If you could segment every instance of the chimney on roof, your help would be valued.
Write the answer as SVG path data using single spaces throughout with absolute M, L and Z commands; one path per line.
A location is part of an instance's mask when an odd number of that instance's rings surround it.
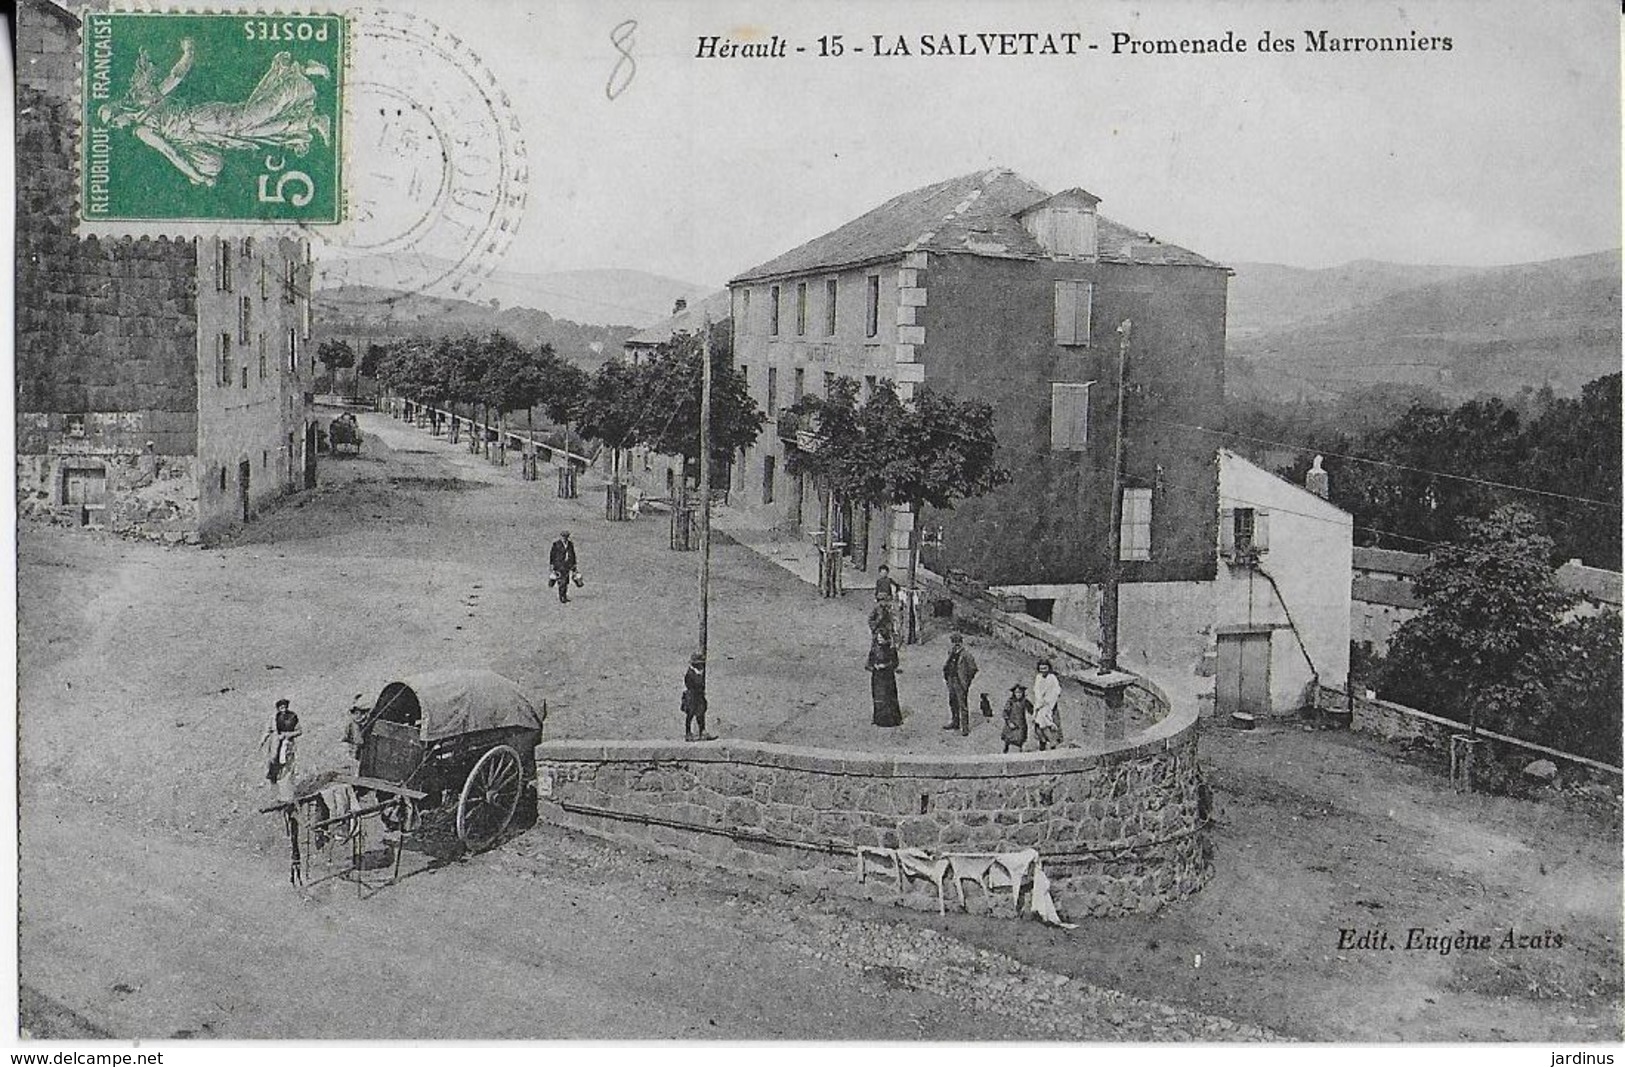
M 1093 258 L 1098 255 L 1097 197 L 1080 188 L 1071 188 L 1034 204 L 1017 214 L 1024 228 L 1050 255 L 1062 258 Z
M 680 297 L 675 300 L 672 314 L 675 315 L 682 313 L 687 307 L 687 302 L 685 298 Z
M 1306 475 L 1305 487 L 1310 492 L 1323 499 L 1329 499 L 1329 476 L 1322 466 L 1323 460 L 1322 456 L 1317 454 L 1314 458 L 1312 466 Z

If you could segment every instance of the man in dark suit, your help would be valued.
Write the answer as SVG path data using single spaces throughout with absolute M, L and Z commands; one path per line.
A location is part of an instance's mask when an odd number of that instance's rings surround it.
M 944 725 L 944 729 L 957 729 L 963 735 L 968 735 L 970 729 L 969 698 L 971 685 L 978 669 L 975 659 L 964 645 L 962 635 L 957 632 L 950 634 L 950 651 L 943 668 L 943 674 L 948 690 L 952 721 Z
M 569 603 L 568 592 L 571 580 L 578 567 L 576 551 L 569 532 L 565 530 L 551 546 L 549 557 L 549 564 L 552 576 L 549 584 L 556 584 L 560 603 Z

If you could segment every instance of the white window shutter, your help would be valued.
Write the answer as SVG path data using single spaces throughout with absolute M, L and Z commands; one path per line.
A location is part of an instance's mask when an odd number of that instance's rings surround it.
M 1235 553 L 1235 511 L 1231 508 L 1221 509 L 1219 532 L 1220 538 L 1219 545 L 1221 555 L 1230 556 Z
M 1254 546 L 1260 553 L 1269 550 L 1269 528 L 1268 524 L 1269 512 L 1260 510 L 1255 512 L 1253 542 Z
M 1078 293 L 1073 283 L 1064 281 L 1056 281 L 1055 286 L 1054 328 L 1056 344 L 1069 345 L 1076 343 L 1076 330 Z
M 1076 344 L 1087 346 L 1091 343 L 1092 307 L 1092 297 L 1093 283 L 1078 283 L 1076 301 L 1076 316 L 1074 334 Z

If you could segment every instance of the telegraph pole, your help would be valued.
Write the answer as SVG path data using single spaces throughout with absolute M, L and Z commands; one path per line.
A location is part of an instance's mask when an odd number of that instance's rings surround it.
M 703 657 L 707 655 L 710 542 L 710 481 L 709 430 L 712 384 L 712 368 L 709 315 L 707 313 L 702 324 L 702 385 L 699 440 L 699 509 L 700 539 L 698 635 L 698 652 Z
M 1112 673 L 1118 670 L 1118 632 L 1121 541 L 1122 477 L 1124 442 L 1124 405 L 1126 394 L 1126 371 L 1129 341 L 1132 325 L 1130 320 L 1124 319 L 1117 328 L 1121 338 L 1116 385 L 1116 406 L 1113 456 L 1111 469 L 1110 552 L 1101 606 L 1102 658 L 1101 673 Z

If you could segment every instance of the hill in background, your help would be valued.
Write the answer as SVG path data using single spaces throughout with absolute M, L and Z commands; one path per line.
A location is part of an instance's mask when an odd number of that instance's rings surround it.
M 1386 382 L 1426 387 L 1455 400 L 1489 393 L 1506 397 L 1547 384 L 1561 394 L 1576 394 L 1583 383 L 1620 368 L 1621 255 L 1616 251 L 1496 268 L 1421 266 L 1361 261 L 1319 271 L 1268 264 L 1237 264 L 1231 286 L 1226 392 L 1240 399 L 1325 399 Z
M 636 331 L 631 325 L 609 326 L 579 323 L 527 307 L 502 307 L 364 286 L 348 286 L 317 290 L 313 295 L 313 331 L 316 344 L 335 338 L 347 341 L 359 354 L 370 344 L 384 344 L 415 337 L 437 337 L 502 331 L 525 345 L 550 344 L 559 355 L 589 370 L 595 369 L 608 357 L 619 353 L 626 339 Z
M 606 269 L 565 271 L 531 274 L 499 270 L 478 281 L 471 302 L 497 309 L 509 307 L 536 309 L 556 318 L 591 325 L 647 327 L 671 315 L 677 298 L 693 303 L 717 288 L 636 270 Z M 360 287 L 400 287 L 395 262 L 383 257 L 331 258 L 317 261 L 315 288 L 321 290 Z M 414 256 L 415 267 L 432 271 L 450 268 L 450 263 Z

